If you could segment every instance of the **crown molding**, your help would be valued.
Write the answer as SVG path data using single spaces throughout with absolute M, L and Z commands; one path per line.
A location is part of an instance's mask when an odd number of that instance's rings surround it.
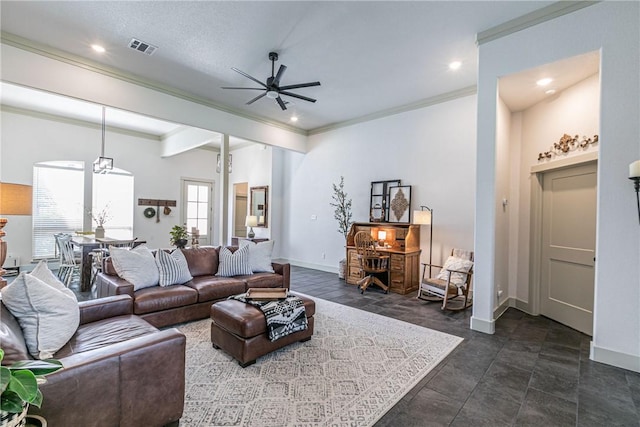
M 349 120 L 332 124 L 314 129 L 308 131 L 308 135 L 314 135 L 361 123 L 379 119 L 402 113 L 419 109 L 430 106 L 477 94 L 477 86 L 473 85 L 461 89 L 434 96 L 409 104 L 373 113 Z
M 209 100 L 137 75 L 84 58 L 13 34 L 2 31 L 0 35 L 0 42 L 4 44 L 71 65 L 153 90 L 195 103 L 251 120 L 303 135 L 308 135 L 305 130 L 259 116 L 250 114 L 215 103 Z
M 601 2 L 599 1 L 559 1 L 543 8 L 534 11 L 496 26 L 476 34 L 476 44 L 479 45 L 507 36 L 514 33 L 539 24 L 593 5 Z

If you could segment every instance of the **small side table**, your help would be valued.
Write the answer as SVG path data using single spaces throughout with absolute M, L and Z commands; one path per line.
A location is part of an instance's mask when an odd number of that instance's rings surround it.
M 253 242 L 258 243 L 270 240 L 267 238 L 256 238 L 236 237 L 232 237 L 231 240 L 231 245 L 234 246 L 239 246 L 239 242 L 242 240 L 252 241 Z

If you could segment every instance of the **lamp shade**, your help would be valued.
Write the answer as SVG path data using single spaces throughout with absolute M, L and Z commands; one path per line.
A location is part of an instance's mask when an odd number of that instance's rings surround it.
M 29 185 L 15 184 L 0 182 L 0 215 L 32 215 L 32 186 Z
M 378 231 L 378 240 L 386 240 L 386 235 L 387 235 L 386 231 L 383 230 L 379 230 L 381 231 Z
M 413 212 L 414 222 L 413 220 L 414 224 L 423 225 L 427 225 L 431 224 L 432 217 L 431 212 L 432 211 L 426 210 L 417 210 Z
M 245 226 L 249 227 L 253 227 L 258 225 L 258 217 L 253 215 L 249 215 L 251 216 L 247 216 L 245 222 Z

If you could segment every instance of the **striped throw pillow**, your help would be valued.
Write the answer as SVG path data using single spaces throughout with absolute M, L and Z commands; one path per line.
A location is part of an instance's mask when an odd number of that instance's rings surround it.
M 185 256 L 180 249 L 175 249 L 172 253 L 168 253 L 161 249 L 157 249 L 155 260 L 159 273 L 159 285 L 164 287 L 173 285 L 186 283 L 192 279 Z
M 251 275 L 252 271 L 249 259 L 249 246 L 244 246 L 232 253 L 231 250 L 226 247 L 221 248 L 220 253 L 220 261 L 218 271 L 216 276 L 227 277 L 242 275 Z

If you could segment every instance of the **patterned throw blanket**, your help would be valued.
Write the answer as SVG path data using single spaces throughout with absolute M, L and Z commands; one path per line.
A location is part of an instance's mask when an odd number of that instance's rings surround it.
M 239 295 L 231 296 L 228 299 L 233 299 L 250 304 L 262 310 L 266 317 L 267 329 L 270 341 L 275 341 L 290 334 L 307 329 L 307 319 L 303 301 L 297 296 L 290 295 L 286 299 L 280 300 L 262 301 L 247 299 L 243 293 Z

